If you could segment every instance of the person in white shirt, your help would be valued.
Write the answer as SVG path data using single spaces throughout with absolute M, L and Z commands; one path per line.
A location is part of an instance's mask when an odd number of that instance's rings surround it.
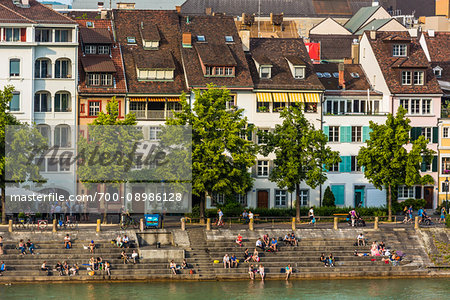
M 136 259 L 138 259 L 138 253 L 136 253 L 136 250 L 133 250 L 133 254 L 132 252 L 131 257 L 132 259 L 134 264 L 136 264 Z
M 230 268 L 231 268 L 230 259 L 228 255 L 229 254 L 225 254 L 224 258 L 223 256 L 223 262 L 225 270 L 227 267 Z
M 313 225 L 315 220 L 314 219 L 314 212 L 313 207 L 311 207 L 308 213 L 310 219 L 310 223 L 309 224 Z
M 254 217 L 253 213 L 252 213 L 250 210 L 248 214 L 249 220 L 251 220 L 252 221 Z
M 255 246 L 263 250 L 264 252 L 264 248 L 265 248 L 263 243 L 262 242 L 261 238 L 260 238 L 256 241 L 256 245 Z
M 364 246 L 366 245 L 364 235 L 361 233 L 360 233 L 357 238 L 357 242 L 358 246 Z

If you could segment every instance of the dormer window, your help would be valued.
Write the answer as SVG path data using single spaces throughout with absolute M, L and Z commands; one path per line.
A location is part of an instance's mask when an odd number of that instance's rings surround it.
M 127 37 L 127 44 L 136 44 L 136 38 L 134 37 Z
M 214 66 L 206 66 L 205 69 L 205 76 L 234 76 L 234 67 L 228 66 L 230 67 Z
M 110 53 L 110 46 L 100 45 L 98 47 L 98 54 L 104 54 L 109 55 Z
M 411 71 L 402 71 L 402 85 L 411 85 Z
M 97 47 L 94 45 L 85 45 L 85 54 L 96 54 L 97 51 Z
M 424 85 L 425 78 L 424 77 L 424 71 L 403 71 L 401 72 L 402 76 L 401 79 L 402 85 Z
M 234 42 L 233 36 L 225 36 L 225 40 L 227 43 L 231 43 Z
M 261 66 L 260 69 L 260 78 L 267 79 L 271 78 L 271 67 L 269 66 Z
M 305 73 L 305 67 L 294 67 L 294 78 L 297 79 L 302 79 L 306 76 L 304 75 Z
M 414 71 L 414 85 L 423 85 L 424 83 L 424 72 L 422 71 Z
M 393 47 L 393 56 L 398 56 L 403 57 L 407 56 L 407 45 L 403 44 L 394 44 Z
M 138 69 L 138 79 L 141 80 L 162 80 L 160 81 L 169 80 L 173 80 L 174 78 L 174 70 L 152 69 Z
M 441 67 L 437 66 L 434 69 L 433 67 L 433 72 L 436 77 L 437 78 L 441 78 L 442 74 L 442 70 L 443 70 Z
M 141 22 L 140 26 L 139 27 L 140 35 L 141 37 L 144 50 L 158 50 L 159 46 L 159 43 L 161 39 L 160 33 L 157 25 L 149 22 Z
M 292 75 L 295 79 L 304 79 L 305 77 L 305 69 L 306 65 L 304 61 L 300 58 L 296 56 L 289 56 L 285 58 L 287 62 L 291 71 Z
M 143 43 L 143 45 L 144 49 L 149 50 L 147 49 L 153 50 L 157 50 L 159 47 L 159 41 L 148 41 L 144 40 Z

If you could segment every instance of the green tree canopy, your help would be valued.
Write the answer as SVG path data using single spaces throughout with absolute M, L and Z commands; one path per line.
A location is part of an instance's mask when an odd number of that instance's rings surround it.
M 388 216 L 391 221 L 392 214 L 391 210 L 392 204 L 392 189 L 402 185 L 411 186 L 417 184 L 426 184 L 435 182 L 430 175 L 421 176 L 420 171 L 420 167 L 423 162 L 430 164 L 433 157 L 434 151 L 427 148 L 428 141 L 423 135 L 414 141 L 411 141 L 409 134 L 411 128 L 409 119 L 405 118 L 406 110 L 400 106 L 396 115 L 388 114 L 385 124 L 377 124 L 371 121 L 369 127 L 373 130 L 370 134 L 370 139 L 366 141 L 367 146 L 361 148 L 357 157 L 358 165 L 364 167 L 364 175 L 377 189 L 386 189 L 388 194 Z M 407 151 L 408 144 L 411 150 Z
M 298 221 L 300 217 L 300 206 L 299 191 L 301 182 L 305 182 L 313 189 L 326 181 L 327 177 L 326 173 L 324 169 L 329 169 L 333 165 L 341 161 L 338 153 L 327 146 L 328 138 L 321 130 L 316 130 L 312 124 L 306 119 L 302 111 L 302 107 L 290 106 L 281 111 L 280 116 L 283 120 L 282 125 L 276 125 L 273 132 L 258 132 L 261 137 L 268 143 L 260 149 L 263 155 L 267 155 L 273 151 L 276 156 L 274 162 L 274 166 L 269 176 L 270 180 L 276 182 L 277 186 L 281 188 L 285 188 L 290 192 L 297 191 L 296 204 L 296 217 Z
M 253 181 L 248 170 L 255 162 L 257 151 L 253 143 L 246 139 L 252 128 L 248 126 L 247 118 L 243 116 L 243 109 L 227 109 L 226 104 L 230 99 L 229 90 L 210 85 L 207 90 L 194 90 L 195 100 L 192 109 L 185 96 L 181 98 L 182 111 L 174 114 L 174 118 L 167 120 L 166 125 L 190 125 L 192 129 L 192 193 L 200 197 L 200 217 L 204 219 L 205 204 L 207 195 L 222 194 L 228 195 L 233 194 L 244 194 L 251 188 Z

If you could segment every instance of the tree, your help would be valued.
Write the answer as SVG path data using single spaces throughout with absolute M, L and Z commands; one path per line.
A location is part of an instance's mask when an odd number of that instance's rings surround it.
M 174 114 L 174 118 L 167 120 L 166 125 L 190 125 L 192 129 L 192 193 L 200 197 L 200 218 L 204 221 L 206 199 L 207 195 L 222 194 L 228 195 L 233 194 L 244 194 L 251 188 L 253 181 L 248 169 L 255 164 L 257 150 L 253 143 L 245 139 L 253 128 L 247 124 L 247 118 L 243 116 L 243 109 L 228 110 L 225 105 L 230 99 L 229 90 L 209 85 L 207 90 L 194 90 L 195 100 L 192 109 L 184 95 L 181 99 L 182 111 Z
M 283 120 L 282 125 L 276 125 L 273 132 L 260 132 L 259 136 L 267 141 L 266 145 L 262 147 L 261 151 L 265 156 L 274 151 L 276 157 L 274 161 L 274 166 L 269 176 L 270 180 L 276 182 L 277 186 L 281 188 L 285 188 L 290 192 L 296 191 L 296 218 L 300 221 L 300 203 L 299 192 L 301 182 L 305 182 L 313 189 L 326 181 L 327 177 L 324 169 L 329 169 L 333 165 L 340 162 L 339 153 L 331 150 L 327 145 L 328 137 L 320 130 L 316 130 L 312 124 L 306 119 L 302 111 L 302 107 L 290 106 L 281 111 L 280 116 Z
M 405 118 L 406 110 L 400 106 L 396 115 L 388 114 L 385 124 L 380 125 L 370 121 L 370 127 L 372 131 L 366 147 L 361 147 L 357 159 L 358 165 L 364 167 L 364 175 L 376 188 L 380 189 L 384 188 L 388 194 L 388 217 L 390 222 L 392 217 L 392 199 L 393 189 L 401 185 L 411 186 L 417 184 L 423 184 L 434 183 L 433 178 L 429 175 L 421 176 L 420 171 L 420 167 L 422 163 L 430 164 L 433 157 L 434 151 L 427 148 L 428 140 L 421 136 L 412 142 L 409 135 L 411 128 L 409 119 Z M 407 146 L 412 149 L 407 151 Z
M 335 198 L 333 193 L 332 192 L 330 187 L 328 186 L 325 191 L 324 194 L 322 205 L 328 207 L 334 207 L 335 205 Z
M 135 152 L 137 143 L 142 137 L 142 133 L 137 127 L 133 126 L 137 124 L 135 114 L 127 114 L 123 120 L 119 120 L 119 107 L 118 102 L 114 96 L 108 103 L 106 107 L 106 113 L 100 111 L 97 118 L 88 127 L 89 140 L 84 137 L 80 137 L 78 141 L 78 152 L 77 157 L 80 159 L 78 164 L 77 173 L 81 182 L 89 189 L 100 185 L 105 193 L 107 183 L 117 186 L 121 183 L 126 182 L 128 173 L 133 162 L 128 159 Z M 105 207 L 103 221 L 106 222 L 107 211 L 105 198 L 103 197 Z

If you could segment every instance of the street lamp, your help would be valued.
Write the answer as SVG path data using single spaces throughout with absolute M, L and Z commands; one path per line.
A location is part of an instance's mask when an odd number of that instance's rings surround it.
M 448 213 L 448 196 L 449 184 L 449 180 L 447 176 L 445 181 L 446 191 L 446 213 Z

